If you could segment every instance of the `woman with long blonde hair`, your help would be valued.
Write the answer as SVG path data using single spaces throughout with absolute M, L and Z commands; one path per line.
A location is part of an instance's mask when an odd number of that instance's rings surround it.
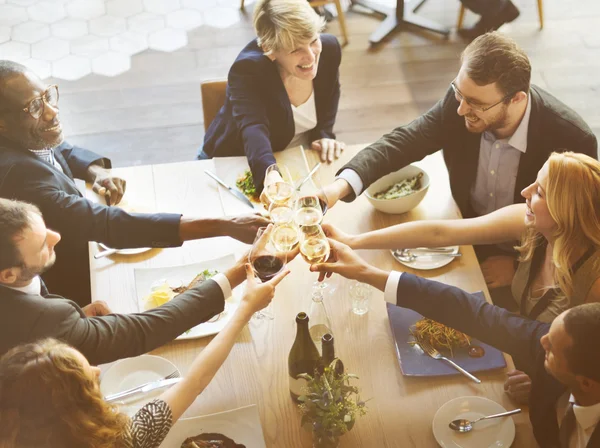
M 586 155 L 571 152 L 553 153 L 539 172 L 536 181 L 521 192 L 527 203 L 508 206 L 487 215 L 471 219 L 439 220 L 411 222 L 359 235 L 348 235 L 330 225 L 324 225 L 324 229 L 333 238 L 347 244 L 354 249 L 388 249 L 461 245 L 496 244 L 522 241 L 516 249 L 520 252 L 519 264 L 512 283 L 512 295 L 522 314 L 541 321 L 550 322 L 565 310 L 582 303 L 600 301 L 600 162 Z
M 171 427 L 207 386 L 227 357 L 238 335 L 254 313 L 268 305 L 273 297 L 276 285 L 290 272 L 285 270 L 266 283 L 260 283 L 255 279 L 250 265 L 246 265 L 248 283 L 245 295 L 229 322 L 198 356 L 190 368 L 187 376 L 158 398 L 147 404 L 131 418 L 118 412 L 118 407 L 105 402 L 99 388 L 99 369 L 90 365 L 84 356 L 72 347 L 53 339 L 48 339 L 19 346 L 6 353 L 0 360 L 0 448 L 157 448 L 168 433 Z

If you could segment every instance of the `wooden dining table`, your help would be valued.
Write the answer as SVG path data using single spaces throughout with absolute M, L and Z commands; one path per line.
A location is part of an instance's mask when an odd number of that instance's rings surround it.
M 361 398 L 368 401 L 366 415 L 358 419 L 354 428 L 341 439 L 341 447 L 409 447 L 424 448 L 437 446 L 432 430 L 432 421 L 437 410 L 449 400 L 464 396 L 486 397 L 509 409 L 517 407 L 503 390 L 507 370 L 513 369 L 512 359 L 506 355 L 507 369 L 477 373 L 483 383 L 477 384 L 460 375 L 447 377 L 406 377 L 401 372 L 382 292 L 373 291 L 368 313 L 358 317 L 351 310 L 348 280 L 334 277 L 330 280 L 336 288 L 332 294 L 326 294 L 325 303 L 331 321 L 336 353 L 343 361 L 347 371 L 357 375 Z M 312 446 L 310 434 L 301 428 L 299 410 L 289 395 L 287 359 L 296 333 L 295 315 L 309 309 L 311 288 L 316 276 L 300 256 L 288 264 L 292 273 L 278 286 L 271 308 L 274 318 L 250 322 L 240 335 L 229 356 L 213 380 L 183 417 L 211 414 L 253 404 L 257 405 L 267 447 L 288 448 Z M 244 158 L 234 157 L 208 160 L 121 168 L 113 170 L 128 181 L 124 202 L 129 210 L 183 213 L 187 216 L 208 217 L 232 215 L 252 211 L 202 172 L 207 169 L 230 179 L 248 166 Z M 97 243 L 90 243 L 92 299 L 106 301 L 113 311 L 123 313 L 140 312 L 135 286 L 134 269 L 180 265 L 218 258 L 233 252 L 239 257 L 247 253 L 249 247 L 226 236 L 185 243 L 179 248 L 156 249 L 137 255 L 117 255 L 96 260 L 92 256 L 100 251 Z M 413 211 L 400 215 L 387 215 L 375 210 L 363 195 L 350 203 L 339 202 L 327 212 L 324 221 L 335 225 L 349 233 L 365 232 L 408 221 L 461 218 L 450 192 L 447 173 L 440 152 L 416 163 L 430 175 L 430 188 L 423 201 Z M 460 246 L 461 256 L 444 267 L 429 271 L 414 271 L 395 261 L 388 250 L 358 251 L 363 258 L 382 269 L 409 272 L 459 287 L 469 292 L 483 291 L 488 301 L 489 294 L 473 248 L 469 246 Z M 213 338 L 205 338 L 173 342 L 151 352 L 173 362 L 184 376 L 194 359 Z M 318 162 L 319 153 L 297 148 L 275 154 L 278 162 L 286 164 L 295 178 L 301 175 Z M 347 148 L 340 159 L 330 164 L 323 164 L 315 176 L 323 186 L 332 181 L 340 167 L 366 145 L 354 145 Z M 536 447 L 526 407 L 522 413 L 513 417 L 516 428 L 514 447 Z M 94 201 L 98 199 L 88 186 L 87 196 Z

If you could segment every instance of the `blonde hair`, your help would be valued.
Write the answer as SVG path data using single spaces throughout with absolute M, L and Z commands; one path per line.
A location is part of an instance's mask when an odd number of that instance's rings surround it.
M 258 44 L 267 55 L 275 51 L 286 49 L 292 50 L 299 42 L 311 39 L 325 28 L 325 20 L 314 11 L 307 0 L 257 0 L 254 11 L 253 22 Z
M 6 353 L 0 360 L 0 448 L 31 448 L 35 447 L 60 448 L 68 447 L 91 448 L 116 448 L 125 446 L 124 439 L 129 431 L 130 420 L 126 415 L 118 413 L 117 408 L 104 402 L 95 378 L 90 378 L 71 347 L 52 338 L 19 346 Z
M 560 295 L 570 298 L 574 291 L 572 266 L 575 261 L 573 257 L 582 254 L 591 247 L 600 248 L 600 178 L 600 162 L 586 155 L 570 152 L 552 154 L 549 159 L 548 180 L 546 191 L 546 200 L 549 212 L 556 225 L 553 236 L 554 240 L 552 258 L 555 270 L 554 275 L 555 284 L 560 288 Z M 517 249 L 520 253 L 520 261 L 526 261 L 531 259 L 535 250 L 544 240 L 543 236 L 534 229 L 527 229 L 521 244 Z

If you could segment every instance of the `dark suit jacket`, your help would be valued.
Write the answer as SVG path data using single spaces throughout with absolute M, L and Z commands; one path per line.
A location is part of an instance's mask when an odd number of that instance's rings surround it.
M 291 104 L 275 63 L 266 57 L 258 46 L 256 40 L 252 40 L 240 53 L 229 72 L 225 103 L 208 129 L 204 138 L 203 150 L 209 157 L 237 156 L 246 155 L 257 187 L 262 188 L 266 168 L 276 162 L 272 152 L 284 150 L 294 137 L 295 129 Z M 313 82 L 318 123 L 311 136 L 312 141 L 323 138 L 335 138 L 333 131 L 340 96 L 339 67 L 341 60 L 341 47 L 333 35 L 321 34 L 322 48 L 317 75 Z
M 463 118 L 456 113 L 459 105 L 450 87 L 444 98 L 425 114 L 406 125 L 397 128 L 360 152 L 342 169 L 349 168 L 357 172 L 366 188 L 380 178 L 441 149 L 448 169 L 452 194 L 464 217 L 475 216 L 470 203 L 470 191 L 475 181 L 477 172 L 481 134 L 470 133 L 466 128 Z M 530 97 L 532 104 L 528 133 L 526 153 L 521 155 L 514 193 L 514 203 L 524 202 L 520 194 L 521 190 L 535 181 L 537 174 L 552 152 L 567 150 L 586 154 L 597 159 L 597 140 L 591 130 L 579 115 L 550 94 L 537 86 L 531 86 Z M 354 200 L 352 195 L 343 200 Z
M 115 314 L 99 317 L 86 317 L 81 309 L 75 302 L 56 295 L 31 295 L 0 285 L 0 357 L 9 350 L 17 345 L 49 337 L 58 339 L 76 348 L 93 364 L 107 363 L 123 358 L 135 356 L 148 352 L 172 340 L 192 327 L 208 320 L 224 310 L 224 299 L 222 291 L 215 281 L 209 280 L 188 290 L 162 306 L 142 313 L 128 314 Z
M 115 248 L 138 247 L 165 247 L 181 245 L 179 234 L 180 215 L 170 214 L 129 214 L 118 208 L 96 204 L 84 198 L 76 187 L 72 177 L 84 178 L 89 165 L 102 160 L 107 168 L 111 162 L 89 151 L 64 143 L 55 149 L 55 156 L 65 173 L 62 173 L 53 166 L 41 160 L 29 151 L 13 148 L 4 141 L 0 141 L 0 197 L 15 199 L 32 203 L 40 208 L 47 226 L 61 234 L 62 238 L 56 248 L 57 258 L 56 264 L 43 277 L 50 290 L 83 305 L 90 303 L 90 278 L 88 252 L 88 241 L 101 242 Z
M 559 437 L 559 423 L 556 417 L 556 402 L 568 390 L 544 369 L 545 352 L 539 341 L 550 330 L 550 324 L 528 319 L 491 304 L 458 288 L 418 277 L 404 272 L 401 276 L 397 292 L 397 306 L 409 308 L 423 315 L 470 335 L 511 355 L 516 363 L 532 378 L 532 389 L 530 399 L 530 418 L 536 440 L 541 448 L 560 448 Z M 587 446 L 589 448 L 600 448 L 600 425 L 598 425 Z

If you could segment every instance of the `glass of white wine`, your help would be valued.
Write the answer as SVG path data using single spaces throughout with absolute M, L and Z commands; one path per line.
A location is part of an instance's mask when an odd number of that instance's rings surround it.
M 294 192 L 293 184 L 289 170 L 284 164 L 271 164 L 266 170 L 264 184 L 264 192 L 269 202 L 269 206 L 274 203 L 285 203 L 292 199 Z
M 300 252 L 303 258 L 310 264 L 317 264 L 326 262 L 329 257 L 331 249 L 327 238 L 320 225 L 315 225 L 311 226 L 304 226 L 300 227 Z M 320 282 L 317 281 L 313 284 L 324 292 L 329 286 L 328 283 L 324 281 Z M 333 289 L 329 289 L 329 294 L 333 294 Z
M 296 193 L 297 198 L 295 202 L 295 214 L 294 219 L 299 226 L 308 226 L 321 224 L 323 217 L 327 211 L 328 207 L 328 202 L 321 186 L 317 179 L 311 178 L 302 185 Z
M 275 226 L 271 235 L 271 241 L 272 243 L 278 251 L 289 252 L 295 248 L 299 241 L 299 228 L 292 222 L 282 224 Z

